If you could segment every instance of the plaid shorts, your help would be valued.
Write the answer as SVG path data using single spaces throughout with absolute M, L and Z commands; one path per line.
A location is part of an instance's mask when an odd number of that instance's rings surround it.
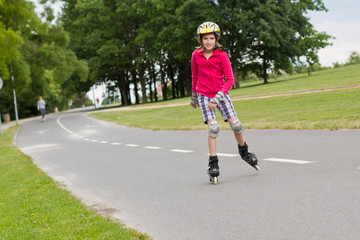
M 225 122 L 230 118 L 237 116 L 235 111 L 229 94 L 225 94 L 223 101 L 220 102 L 217 106 L 218 109 L 222 117 Z M 203 118 L 204 123 L 207 124 L 207 121 L 212 119 L 216 119 L 215 110 L 211 110 L 208 108 L 211 98 L 202 95 L 198 95 L 198 101 L 200 108 L 202 112 Z

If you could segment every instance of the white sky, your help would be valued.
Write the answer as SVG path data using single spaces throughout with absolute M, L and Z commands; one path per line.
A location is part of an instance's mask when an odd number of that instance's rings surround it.
M 356 51 L 360 53 L 360 0 L 322 0 L 329 11 L 327 12 L 311 12 L 307 15 L 310 17 L 310 21 L 314 26 L 317 31 L 326 33 L 335 37 L 332 41 L 333 45 L 325 48 L 319 51 L 320 62 L 322 66 L 332 66 L 334 62 L 339 62 L 341 64 L 346 62 L 351 52 Z

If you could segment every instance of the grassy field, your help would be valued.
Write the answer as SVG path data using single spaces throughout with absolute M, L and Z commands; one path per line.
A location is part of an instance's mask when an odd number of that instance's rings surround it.
M 25 155 L 13 145 L 13 137 L 18 127 L 13 127 L 5 130 L 3 136 L 0 135 L 0 239 L 130 239 L 150 239 L 145 235 L 137 232 L 131 229 L 126 228 L 115 220 L 108 217 L 104 217 L 85 207 L 79 200 L 75 198 L 67 191 L 62 188 L 43 172 L 34 165 L 32 159 Z
M 347 86 L 360 85 L 360 65 L 353 65 L 349 66 L 330 69 L 314 72 L 308 77 L 307 73 L 294 75 L 269 80 L 269 84 L 264 85 L 262 81 L 250 82 L 242 84 L 240 89 L 232 90 L 230 93 L 232 97 L 247 96 L 251 96 L 271 94 L 280 93 L 302 91 L 313 90 L 317 90 Z
M 260 99 L 252 99 L 233 102 L 236 111 L 245 128 L 264 129 L 360 129 L 360 87 L 348 89 L 304 94 L 297 94 Z M 310 76 L 302 74 L 270 80 L 270 84 L 265 85 L 259 82 L 250 82 L 242 85 L 240 89 L 230 91 L 232 98 L 248 96 L 253 96 L 325 89 L 360 85 L 360 65 L 355 65 L 315 72 Z M 202 122 L 202 116 L 199 109 L 195 110 L 188 105 L 182 106 L 138 109 L 135 107 L 130 110 L 121 110 L 109 112 L 101 112 L 90 114 L 90 116 L 128 126 L 160 130 L 186 130 L 207 129 Z M 188 98 L 169 102 L 167 103 L 187 103 L 191 100 Z M 220 126 L 224 129 L 229 128 L 223 122 Z M 217 117 L 221 119 L 219 113 Z

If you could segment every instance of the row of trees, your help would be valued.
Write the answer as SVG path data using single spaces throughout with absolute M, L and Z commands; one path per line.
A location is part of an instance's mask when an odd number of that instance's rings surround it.
M 159 100 L 155 90 L 160 84 L 163 99 L 189 96 L 191 92 L 191 78 L 190 61 L 192 52 L 198 44 L 195 37 L 197 27 L 204 21 L 213 21 L 220 25 L 222 32 L 221 42 L 229 54 L 236 79 L 235 88 L 240 86 L 239 79 L 251 74 L 257 74 L 266 84 L 269 71 L 290 70 L 294 62 L 298 62 L 301 56 L 308 66 L 318 62 L 317 51 L 329 44 L 330 35 L 316 31 L 306 16 L 307 11 L 327 11 L 322 0 L 166 0 L 63 0 L 62 16 L 55 24 L 51 24 L 54 19 L 51 7 L 45 7 L 41 20 L 35 13 L 34 3 L 29 0 L 0 0 L 0 76 L 4 81 L 4 87 L 0 91 L 0 112 L 13 112 L 12 89 L 16 89 L 20 117 L 36 114 L 36 101 L 39 95 L 43 96 L 50 107 L 67 108 L 69 101 L 80 102 L 93 84 L 104 82 L 109 85 L 109 89 L 120 90 L 122 105 L 131 104 L 134 95 L 136 103 Z M 40 0 L 44 5 L 55 0 Z
M 120 89 L 122 104 L 127 105 L 131 103 L 131 88 L 134 88 L 135 103 L 157 101 L 156 86 L 160 83 L 162 87 L 162 93 L 164 100 L 169 95 L 173 98 L 188 96 L 191 92 L 191 71 L 190 66 L 191 54 L 197 44 L 195 37 L 196 29 L 203 21 L 210 21 L 218 23 L 222 31 L 221 43 L 228 50 L 235 76 L 235 87 L 240 87 L 239 78 L 244 77 L 250 73 L 254 73 L 267 83 L 268 71 L 288 70 L 292 68 L 293 63 L 299 62 L 301 57 L 309 66 L 318 62 L 317 51 L 328 45 L 331 37 L 325 33 L 316 31 L 306 15 L 307 11 L 327 11 L 322 0 L 166 0 L 64 0 L 63 15 L 61 19 L 65 30 L 71 35 L 70 46 L 77 56 L 88 63 L 89 69 L 89 82 L 94 83 L 102 82 L 114 84 L 116 88 Z
M 13 89 L 16 89 L 19 113 L 19 117 L 23 117 L 33 115 L 37 113 L 36 104 L 37 100 L 40 95 L 46 99 L 47 105 L 50 108 L 58 107 L 60 109 L 67 108 L 69 101 L 75 97 L 77 92 L 81 89 L 88 88 L 87 83 L 88 69 L 86 61 L 79 61 L 73 51 L 69 49 L 69 44 L 70 40 L 69 36 L 64 30 L 61 24 L 51 25 L 50 23 L 54 18 L 51 8 L 47 7 L 43 14 L 44 18 L 42 21 L 36 14 L 33 2 L 24 0 L 0 0 L 0 77 L 4 80 L 4 85 L 0 92 L 0 112 L 5 113 L 10 112 L 14 115 L 13 93 Z

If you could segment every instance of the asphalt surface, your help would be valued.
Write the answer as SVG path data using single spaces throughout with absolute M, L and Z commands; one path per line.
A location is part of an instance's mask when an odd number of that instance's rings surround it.
M 112 215 L 131 227 L 147 233 L 156 240 L 181 239 L 302 239 L 358 239 L 360 232 L 360 130 L 314 131 L 276 130 L 245 130 L 245 138 L 253 152 L 259 157 L 262 171 L 258 172 L 240 159 L 232 132 L 228 130 L 222 130 L 218 138 L 218 147 L 220 171 L 219 184 L 215 185 L 211 184 L 206 173 L 208 155 L 207 140 L 207 131 L 154 131 L 126 127 L 93 119 L 81 112 L 49 115 L 43 124 L 39 118 L 23 123 L 17 134 L 15 144 L 26 154 L 32 157 L 37 165 L 54 179 L 61 182 L 76 196 L 86 204 L 95 208 L 100 212 Z

